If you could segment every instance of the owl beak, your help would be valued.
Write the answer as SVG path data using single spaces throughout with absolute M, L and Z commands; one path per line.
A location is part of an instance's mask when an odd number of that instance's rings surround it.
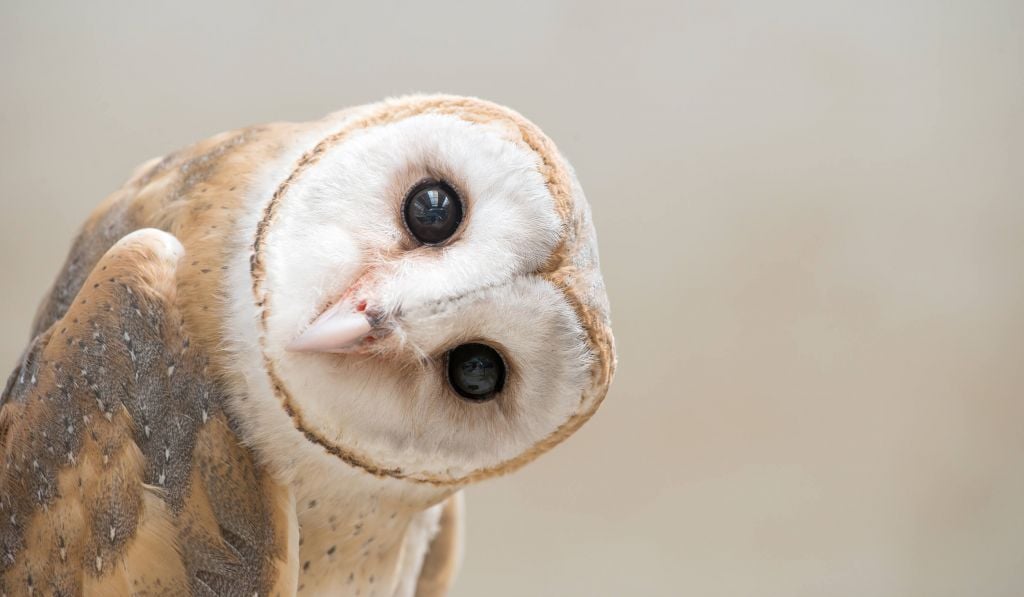
M 340 304 L 329 309 L 319 317 L 303 332 L 286 347 L 287 350 L 297 352 L 346 352 L 373 330 L 373 326 L 370 320 L 364 312 L 352 311 L 342 308 Z

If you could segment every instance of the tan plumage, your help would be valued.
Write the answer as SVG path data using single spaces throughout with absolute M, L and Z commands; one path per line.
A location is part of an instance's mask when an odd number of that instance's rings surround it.
M 469 482 L 513 470 L 564 439 L 590 417 L 603 399 L 614 368 L 613 348 L 590 222 L 571 175 L 552 144 L 536 127 L 509 110 L 478 100 L 440 96 L 408 98 L 340 113 L 318 122 L 273 124 L 222 134 L 144 166 L 90 217 L 34 323 L 33 342 L 4 392 L 0 413 L 0 594 L 98 594 L 293 595 L 297 591 L 332 591 L 335 562 L 369 557 L 365 540 L 337 550 L 314 506 L 295 503 L 305 489 L 277 465 L 265 435 L 239 423 L 238 411 L 247 401 L 245 383 L 234 370 L 224 322 L 231 318 L 227 272 L 240 254 L 249 256 L 253 300 L 264 329 L 275 303 L 264 286 L 266 238 L 292 182 L 352 134 L 425 114 L 449 115 L 467 123 L 498 126 L 511 141 L 534 155 L 563 227 L 560 240 L 537 274 L 564 295 L 586 333 L 593 366 L 575 413 L 517 456 L 459 475 L 418 472 L 380 462 L 372 455 L 333 440 L 310 425 L 265 351 L 266 375 L 293 427 L 325 457 L 382 482 L 425 486 L 388 502 L 414 522 L 429 505 L 445 501 L 438 523 L 418 523 L 429 540 L 421 563 L 407 561 L 416 550 L 403 545 L 402 535 L 380 534 L 379 561 L 418 573 L 417 596 L 445 595 L 457 568 L 461 512 L 458 489 Z M 253 189 L 269 163 L 292 160 L 290 174 L 274 185 L 273 197 L 253 199 Z M 258 209 L 255 238 L 241 238 L 233 231 Z M 367 578 L 349 575 L 348 583 L 375 582 L 372 570 L 362 567 Z M 327 568 L 306 554 L 313 549 L 327 556 Z M 344 510 L 344 499 L 329 503 Z M 397 579 L 392 592 L 405 591 Z
M 294 579 L 287 535 L 295 530 L 294 514 L 288 514 L 287 491 L 255 463 L 252 453 L 240 444 L 223 409 L 223 389 L 208 373 L 208 361 L 191 341 L 196 336 L 181 314 L 175 276 L 179 252 L 173 239 L 155 231 L 145 231 L 123 238 L 96 265 L 64 315 L 38 337 L 9 381 L 0 415 L 3 462 L 0 532 L 4 561 L 0 568 L 0 589 L 4 593 L 126 595 L 144 592 L 194 595 L 276 593 Z

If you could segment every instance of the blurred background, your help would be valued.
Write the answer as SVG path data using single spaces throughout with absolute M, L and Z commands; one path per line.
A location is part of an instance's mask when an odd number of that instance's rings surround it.
M 5 2 L 0 4 L 0 364 L 11 369 L 25 343 L 35 306 L 58 271 L 77 228 L 95 204 L 121 184 L 136 164 L 222 130 L 273 120 L 307 120 L 345 106 L 418 90 L 472 94 L 510 105 L 541 125 L 573 162 L 592 202 L 612 304 L 621 367 L 603 410 L 571 440 L 519 473 L 469 489 L 467 555 L 454 595 L 1018 596 L 1024 593 L 1024 8 L 1020 0 L 940 2 L 520 2 L 485 5 L 467 2 L 147 3 Z

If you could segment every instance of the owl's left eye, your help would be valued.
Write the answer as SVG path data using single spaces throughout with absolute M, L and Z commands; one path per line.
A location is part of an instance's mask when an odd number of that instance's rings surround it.
M 477 343 L 461 344 L 447 354 L 447 374 L 450 385 L 462 398 L 472 402 L 484 402 L 495 398 L 503 388 L 505 380 L 505 366 L 503 358 L 496 350 L 486 345 Z
M 414 187 L 407 197 L 403 209 L 403 218 L 406 226 L 412 235 L 421 242 L 428 245 L 436 245 L 445 242 L 456 232 L 463 217 L 463 207 L 460 198 L 452 188 L 443 182 L 427 182 Z

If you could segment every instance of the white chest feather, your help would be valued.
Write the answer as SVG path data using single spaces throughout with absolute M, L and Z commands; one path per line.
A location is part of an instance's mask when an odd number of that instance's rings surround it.
M 412 597 L 424 558 L 431 541 L 437 533 L 441 512 L 441 505 L 418 509 L 397 501 L 361 492 L 345 497 L 316 498 L 302 485 L 295 486 L 300 530 L 299 567 L 299 595 L 308 596 L 326 595 L 341 596 Z

